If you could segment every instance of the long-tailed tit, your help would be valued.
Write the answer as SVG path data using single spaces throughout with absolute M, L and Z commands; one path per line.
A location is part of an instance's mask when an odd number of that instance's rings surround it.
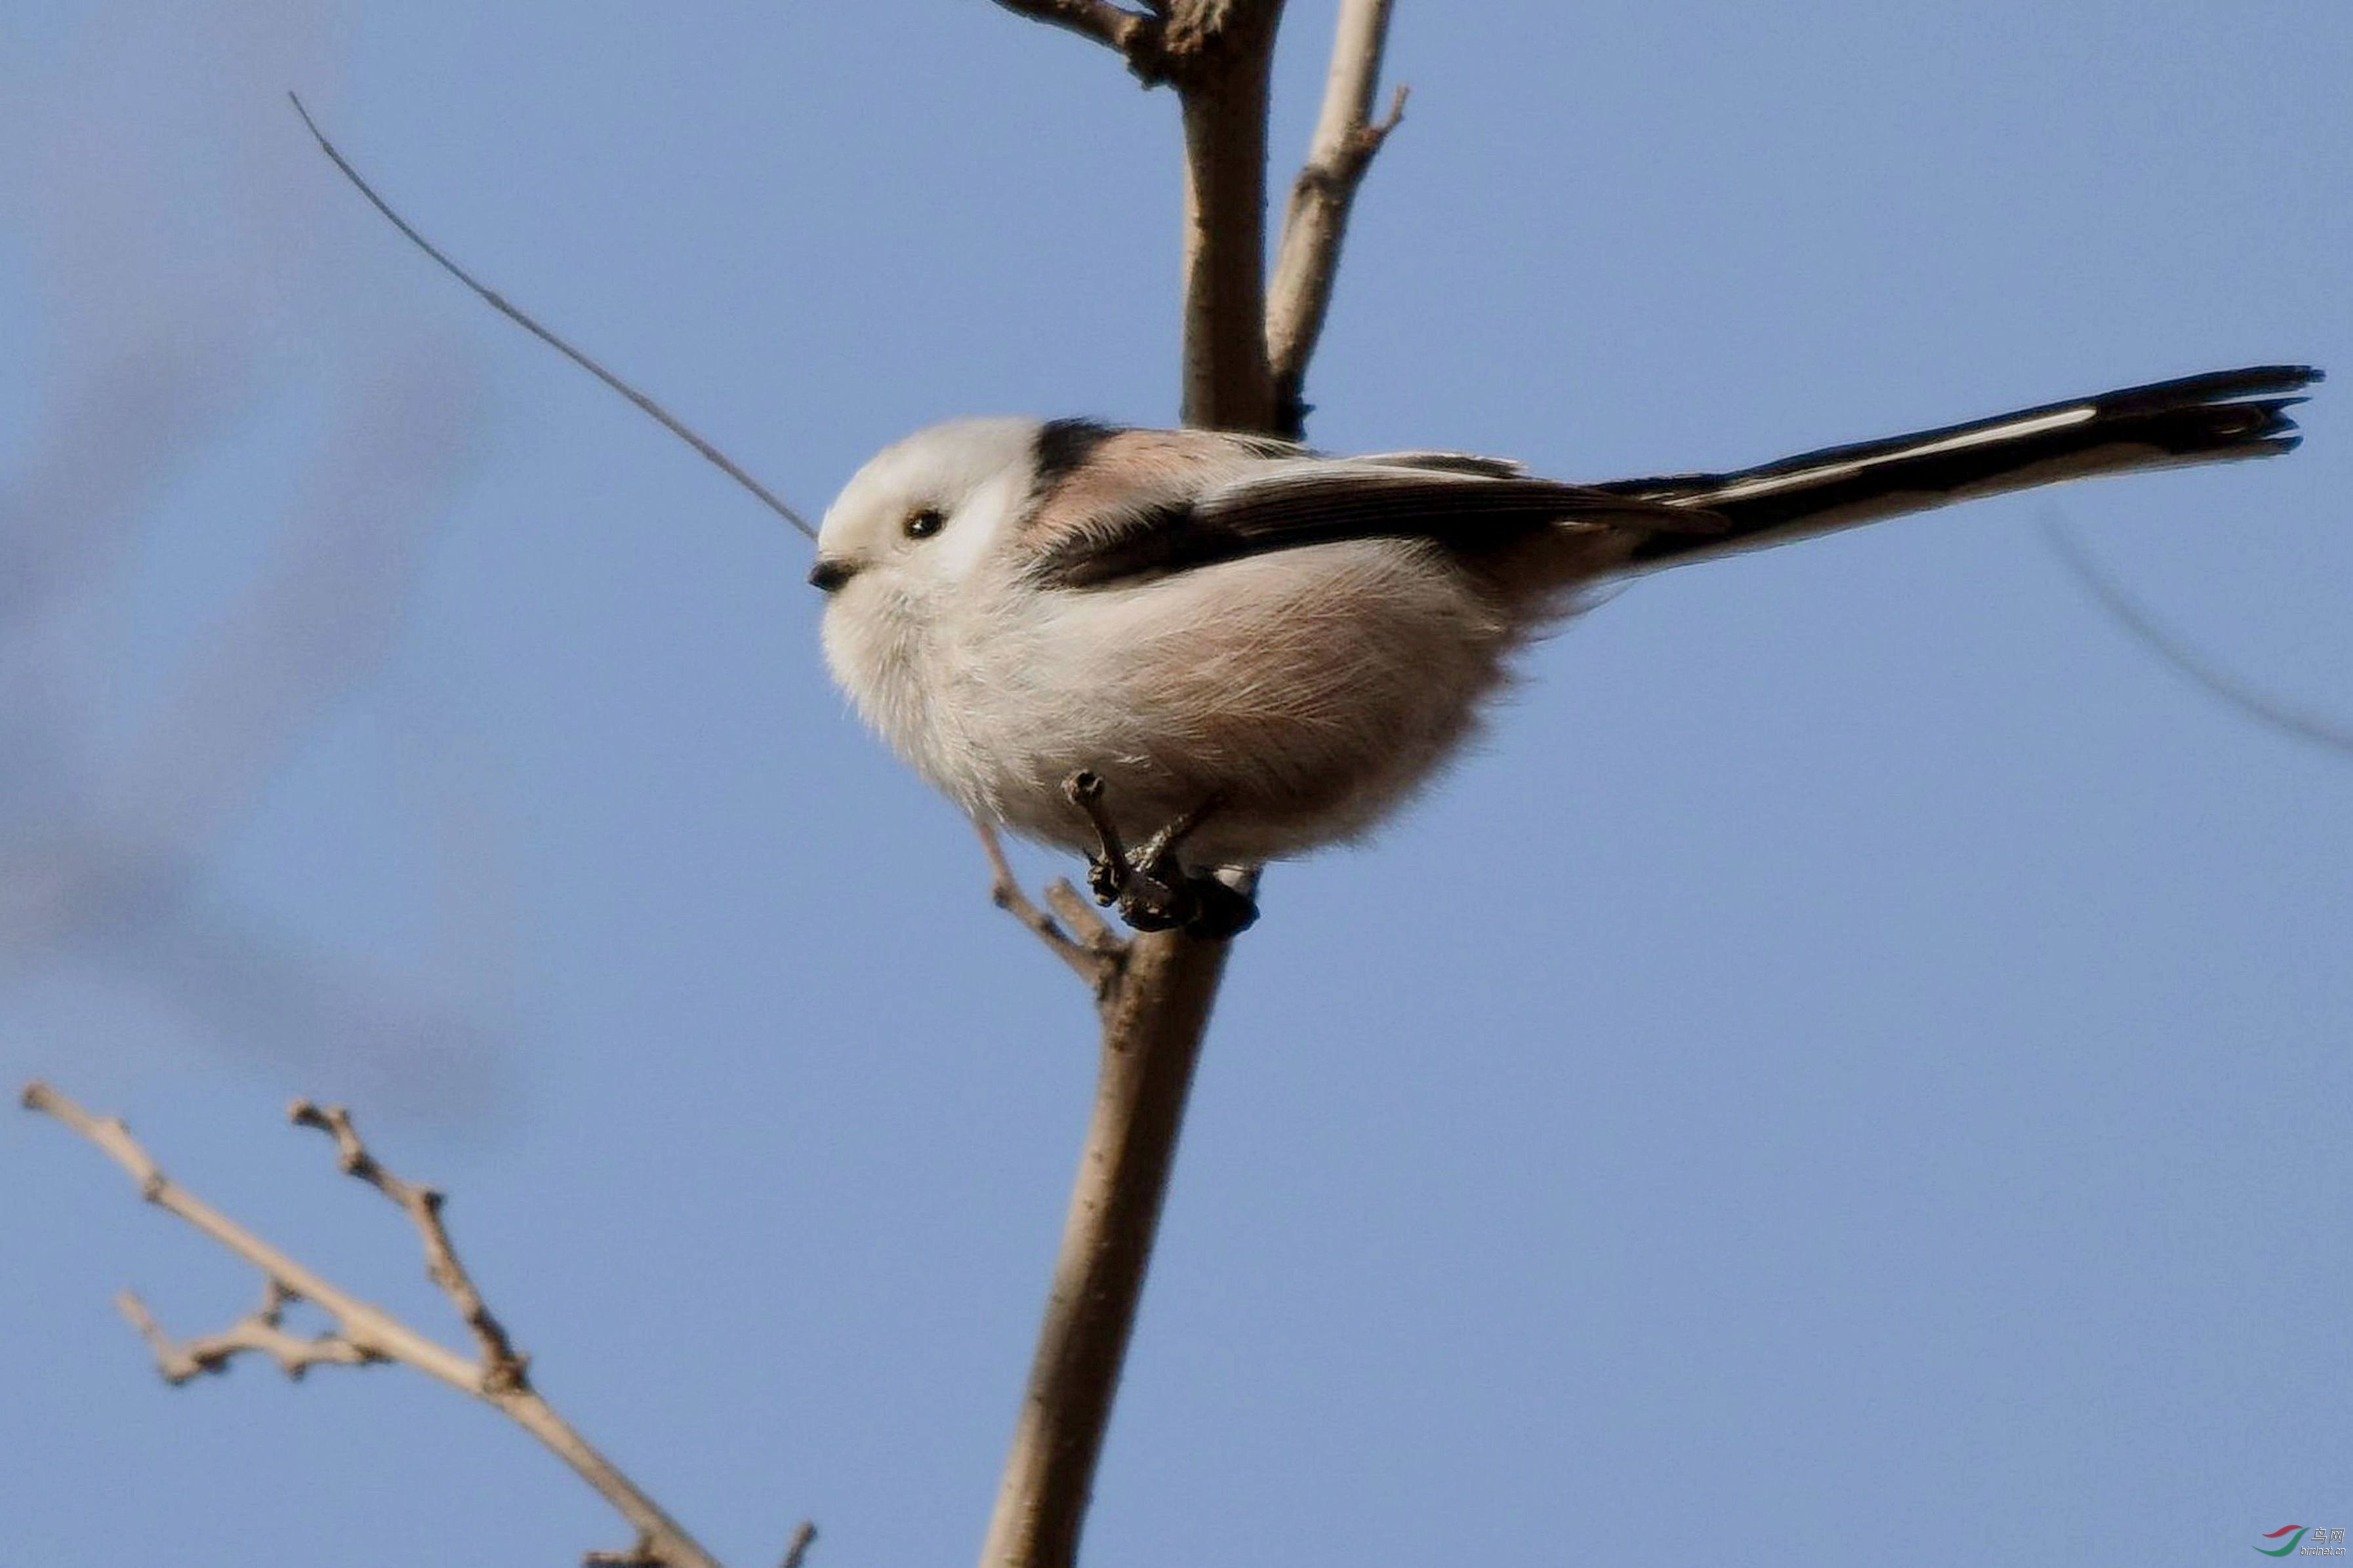
M 1229 935 L 1256 916 L 1249 897 L 1202 868 L 1256 865 L 1367 832 L 1457 753 L 1520 647 L 1579 606 L 1579 591 L 1606 579 L 2008 490 L 2088 476 L 2285 453 L 2298 443 L 2285 411 L 2322 373 L 2293 364 L 2214 372 L 1879 441 L 1824 449 L 1745 470 L 1578 485 L 1537 479 L 1509 460 L 1434 450 L 1333 458 L 1282 440 L 1212 431 L 1117 428 L 1085 420 L 974 419 L 932 426 L 879 453 L 846 485 L 818 530 L 670 413 L 469 273 L 399 216 L 293 100 L 325 155 L 401 233 L 475 294 L 628 399 L 818 543 L 810 581 L 829 595 L 823 634 L 828 665 L 867 719 L 915 769 L 979 820 L 1090 853 L 1092 885 L 1134 925 Z
M 1248 921 L 1252 907 L 1199 869 L 1261 863 L 1364 834 L 1413 795 L 1459 751 L 1520 647 L 1577 607 L 1580 591 L 1605 579 L 2002 491 L 2092 475 L 2283 453 L 2297 444 L 2284 410 L 2320 372 L 2273 365 L 2211 374 L 1788 458 L 1751 469 L 1579 485 L 1532 477 L 1512 461 L 1440 451 L 1329 458 L 1279 440 L 1208 431 L 1115 428 L 1082 420 L 969 419 L 921 431 L 877 455 L 848 483 L 823 520 L 811 582 L 829 595 L 822 632 L 828 665 L 865 718 L 920 773 L 977 818 L 1093 856 L 1096 890 L 1135 922 L 1223 934 Z

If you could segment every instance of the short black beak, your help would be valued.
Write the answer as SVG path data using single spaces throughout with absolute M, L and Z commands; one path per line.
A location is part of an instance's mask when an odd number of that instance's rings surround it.
M 859 569 L 856 564 L 845 561 L 818 559 L 808 574 L 807 581 L 821 591 L 829 595 L 839 590 L 854 576 Z

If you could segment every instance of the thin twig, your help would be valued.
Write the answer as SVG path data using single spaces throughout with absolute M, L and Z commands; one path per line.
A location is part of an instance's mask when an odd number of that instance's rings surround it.
M 818 532 L 803 517 L 704 438 L 639 391 L 480 281 L 424 237 L 384 199 L 320 129 L 296 93 L 287 97 L 324 153 L 373 206 L 418 248 L 481 300 L 610 387 L 691 447 L 807 537 L 814 541 Z
M 583 1553 L 582 1568 L 663 1568 L 662 1561 L 649 1537 L 640 1534 L 629 1547 L 617 1550 L 592 1550 Z
M 441 1215 L 445 1196 L 434 1188 L 406 1182 L 383 1167 L 360 1140 L 345 1107 L 320 1107 L 306 1100 L 297 1100 L 288 1110 L 290 1122 L 325 1131 L 336 1142 L 340 1169 L 374 1188 L 406 1213 L 424 1244 L 427 1279 L 447 1295 L 478 1343 L 484 1388 L 496 1391 L 526 1387 L 528 1359 L 515 1350 L 508 1334 L 491 1311 L 456 1253 Z
M 1048 888 L 1046 896 L 1057 911 L 1051 915 L 1029 898 L 1006 857 L 998 836 L 991 826 L 976 818 L 974 826 L 991 868 L 991 901 L 1039 937 L 1050 952 L 1087 983 L 1101 1006 L 1116 983 L 1127 947 L 1091 909 L 1085 909 L 1083 922 L 1071 920 L 1072 907 L 1085 908 L 1075 889 L 1060 879 Z
M 483 1359 L 469 1360 L 322 1277 L 169 1179 L 120 1119 L 96 1117 L 48 1086 L 36 1081 L 22 1092 L 25 1107 L 50 1116 L 100 1149 L 132 1175 L 143 1199 L 186 1223 L 262 1273 L 268 1289 L 261 1310 L 223 1333 L 180 1343 L 166 1336 L 134 1296 L 122 1302 L 125 1313 L 154 1351 L 165 1376 L 176 1382 L 224 1366 L 240 1351 L 269 1352 L 291 1373 L 322 1363 L 399 1362 L 490 1405 L 533 1436 L 604 1497 L 638 1533 L 633 1568 L 720 1568 L 719 1563 L 652 1500 L 572 1427 L 522 1375 L 522 1362 L 500 1332 L 487 1339 L 466 1303 L 480 1303 L 441 1230 L 438 1197 L 389 1173 L 359 1142 L 347 1115 L 322 1111 L 297 1119 L 335 1135 L 345 1168 L 400 1204 L 427 1235 L 429 1258 L 438 1246 L 448 1269 L 435 1279 L 475 1327 Z M 333 1323 L 332 1333 L 314 1342 L 275 1333 L 283 1306 L 298 1299 L 314 1304 Z
M 293 1298 L 277 1280 L 266 1281 L 262 1306 L 221 1332 L 178 1341 L 163 1330 L 139 1296 L 128 1289 L 117 1293 L 116 1306 L 147 1342 L 166 1382 L 177 1385 L 206 1374 L 225 1372 L 237 1353 L 262 1353 L 273 1357 L 288 1378 L 298 1380 L 314 1364 L 362 1365 L 380 1363 L 386 1359 L 332 1331 L 310 1338 L 292 1333 L 282 1328 L 282 1311 Z
M 1306 160 L 1293 184 L 1269 294 L 1266 334 L 1281 433 L 1296 438 L 1308 411 L 1303 400 L 1304 375 L 1326 321 L 1337 275 L 1338 260 L 1356 194 L 1375 156 L 1402 118 L 1408 89 L 1399 85 L 1384 117 L 1372 120 L 1392 0 L 1343 0 L 1322 107 Z
M 1115 956 L 1124 954 L 1128 944 L 1102 916 L 1097 906 L 1081 893 L 1068 879 L 1058 878 L 1047 884 L 1044 891 L 1047 901 L 1066 930 L 1089 950 Z
M 2253 719 L 2286 734 L 2340 753 L 2353 752 L 2353 728 L 2329 717 L 2288 705 L 2260 688 L 2214 664 L 2161 623 L 2094 559 L 2081 539 L 2047 511 L 2040 518 L 2043 535 L 2064 564 L 2129 632 L 2189 679 Z
M 812 1521 L 803 1520 L 789 1541 L 779 1568 L 803 1568 L 806 1558 L 818 1535 L 817 1529 Z

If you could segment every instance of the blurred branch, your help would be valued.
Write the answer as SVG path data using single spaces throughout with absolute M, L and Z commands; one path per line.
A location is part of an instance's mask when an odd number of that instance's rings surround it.
M 2040 520 L 2042 533 L 2059 558 L 2128 632 L 2171 666 L 2209 692 L 2255 721 L 2291 736 L 2343 753 L 2353 753 L 2353 728 L 2328 717 L 2291 707 L 2266 691 L 2217 666 L 2165 626 L 2093 558 L 2080 539 L 2048 511 Z
M 287 98 L 325 155 L 368 202 L 417 248 L 486 303 L 582 368 L 677 437 L 808 539 L 816 539 L 816 530 L 798 513 L 709 442 L 651 399 L 481 282 L 430 242 L 387 203 L 323 133 L 298 96 L 290 91 Z
M 1372 119 L 1392 0 L 1343 0 L 1323 104 L 1305 162 L 1293 183 L 1270 289 L 1267 337 L 1278 419 L 1287 436 L 1299 436 L 1308 411 L 1303 398 L 1305 372 L 1324 329 L 1336 279 L 1338 260 L 1356 190 L 1387 138 L 1401 121 L 1408 93 L 1402 85 L 1394 91 L 1388 111 L 1377 121 Z
M 398 1362 L 490 1405 L 533 1436 L 605 1498 L 637 1532 L 636 1543 L 623 1553 L 590 1553 L 589 1561 L 650 1568 L 721 1568 L 675 1521 L 575 1430 L 531 1384 L 525 1361 L 490 1312 L 456 1253 L 441 1218 L 442 1194 L 398 1177 L 383 1166 L 359 1138 L 345 1110 L 296 1101 L 290 1118 L 333 1138 L 343 1171 L 375 1188 L 405 1212 L 425 1243 L 428 1276 L 450 1300 L 475 1337 L 479 1353 L 471 1361 L 312 1271 L 168 1178 L 120 1119 L 94 1117 L 67 1097 L 37 1081 L 22 1093 L 25 1107 L 50 1116 L 100 1150 L 132 1176 L 142 1199 L 176 1216 L 263 1274 L 266 1293 L 260 1309 L 219 1333 L 177 1342 L 164 1331 L 135 1296 L 125 1294 L 120 1305 L 154 1352 L 162 1373 L 174 1384 L 225 1369 L 238 1353 L 269 1353 L 292 1377 L 315 1365 Z M 282 1329 L 282 1309 L 297 1300 L 311 1302 L 331 1319 L 332 1332 L 307 1340 Z M 805 1551 L 810 1530 L 804 1525 L 796 1551 Z
M 802 1568 L 809 1550 L 815 1542 L 818 1532 L 812 1521 L 803 1520 L 789 1541 L 779 1568 Z
M 341 1171 L 375 1189 L 405 1212 L 423 1240 L 428 1279 L 447 1295 L 477 1342 L 482 1387 L 496 1392 L 527 1387 L 527 1363 L 492 1314 L 457 1255 L 441 1215 L 444 1197 L 438 1190 L 408 1183 L 384 1168 L 361 1142 L 346 1109 L 337 1106 L 322 1108 L 301 1099 L 289 1109 L 290 1121 L 326 1132 L 336 1143 Z
M 263 1302 L 257 1310 L 221 1332 L 178 1342 L 164 1331 L 136 1293 L 124 1289 L 115 1297 L 118 1308 L 148 1344 L 165 1380 L 176 1386 L 203 1374 L 225 1372 L 236 1355 L 251 1352 L 273 1356 L 287 1377 L 299 1380 L 311 1366 L 320 1364 L 365 1365 L 386 1359 L 336 1331 L 308 1338 L 287 1331 L 282 1325 L 283 1310 L 299 1299 L 273 1277 L 265 1281 Z

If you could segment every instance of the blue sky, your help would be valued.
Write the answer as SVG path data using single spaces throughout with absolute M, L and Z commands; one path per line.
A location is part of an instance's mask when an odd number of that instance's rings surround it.
M 0 1065 L 128 1115 L 170 1170 L 368 1295 L 446 1328 L 399 1226 L 279 1119 L 292 1094 L 350 1097 L 397 1169 L 448 1186 L 460 1238 L 554 1398 L 728 1559 L 758 1563 L 813 1513 L 824 1564 L 957 1561 L 976 1549 L 1018 1394 L 1092 1078 L 1090 1015 L 1067 975 L 988 905 L 966 828 L 855 725 L 819 667 L 804 544 L 694 458 L 407 254 L 309 147 L 280 95 L 291 86 L 427 231 L 813 510 L 874 447 L 937 416 L 1009 409 L 1164 421 L 1175 412 L 1175 110 L 1087 47 L 972 0 L 651 6 L 35 2 L 0 23 L 0 521 L 16 563 L 0 590 Z M 2055 518 L 2181 637 L 2285 700 L 2353 721 L 2353 427 L 2341 379 L 2310 405 L 2292 459 L 2018 497 L 1645 580 L 1542 647 L 1478 753 L 1373 846 L 1275 869 L 1219 1008 L 1088 1539 L 1097 1563 L 1562 1562 L 1672 1552 L 1744 1563 L 2238 1562 L 2263 1530 L 2351 1521 L 2346 1195 L 2353 1089 L 2353 761 L 2265 728 L 2197 690 L 2098 609 L 2038 531 Z M 2322 5 L 1403 4 L 1391 56 L 1413 104 L 1366 186 L 1312 397 L 1322 445 L 1472 447 L 1577 479 L 1724 465 L 2229 363 L 2353 364 L 2353 13 Z M 0 1121 L 0 1558 L 53 1565 L 561 1562 L 621 1534 L 565 1473 L 489 1415 L 405 1373 L 236 1374 L 170 1393 L 106 1304 L 128 1282 L 188 1331 L 242 1312 L 253 1286 L 52 1125 Z M 1278 176 L 1304 144 L 1329 16 L 1300 0 L 1279 66 Z

